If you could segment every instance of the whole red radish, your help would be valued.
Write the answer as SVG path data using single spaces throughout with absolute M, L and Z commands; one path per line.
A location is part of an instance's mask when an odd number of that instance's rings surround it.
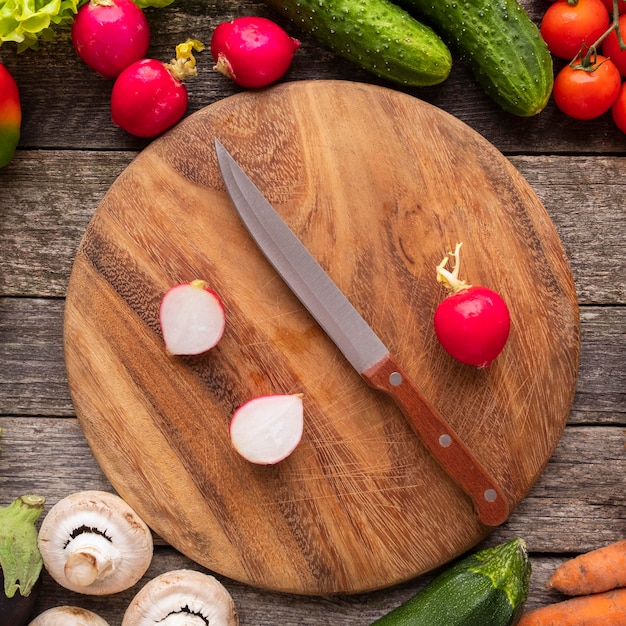
M 485 287 L 470 285 L 458 278 L 460 265 L 459 260 L 459 252 L 462 244 L 457 244 L 455 251 L 447 255 L 437 268 L 437 280 L 444 283 L 451 292 L 437 307 L 434 317 L 434 326 L 437 337 L 443 348 L 454 358 L 466 364 L 483 368 L 488 366 L 500 353 L 506 344 L 510 330 L 510 315 L 507 305 L 498 293 Z M 444 268 L 451 255 L 455 260 L 452 272 Z
M 303 413 L 303 402 L 301 393 L 291 395 L 277 395 L 261 396 L 248 401 L 237 410 L 232 417 L 229 429 L 232 444 L 236 451 L 250 462 L 262 465 L 275 464 L 283 460 L 293 452 L 302 438 L 304 422 Z
M 145 138 L 155 137 L 168 129 L 178 122 L 186 112 L 188 104 L 188 92 L 182 81 L 187 77 L 197 75 L 196 63 L 192 52 L 204 50 L 203 44 L 196 40 L 190 40 L 176 47 L 176 58 L 167 64 L 154 59 L 141 59 L 123 70 L 114 83 L 111 96 L 111 113 L 113 123 L 133 135 Z
M 159 312 L 159 319 L 166 349 L 170 354 L 179 355 L 196 355 L 207 351 L 216 346 L 223 334 L 225 327 L 225 317 L 223 304 L 216 292 L 209 288 L 206 282 L 201 280 L 195 280 L 190 283 L 184 283 L 174 286 L 166 292 L 162 299 Z
M 211 42 L 211 51 L 216 64 L 214 68 L 241 86 L 248 88 L 257 88 L 269 85 L 282 77 L 289 69 L 295 53 L 300 46 L 300 41 L 290 36 L 278 25 L 267 18 L 248 16 L 219 24 L 214 31 Z
M 132 63 L 144 57 L 148 49 L 150 41 L 150 32 L 147 20 L 142 10 L 131 0 L 89 0 L 86 4 L 82 5 L 76 15 L 72 28 L 72 42 L 77 53 L 87 65 L 106 78 L 114 78 Z

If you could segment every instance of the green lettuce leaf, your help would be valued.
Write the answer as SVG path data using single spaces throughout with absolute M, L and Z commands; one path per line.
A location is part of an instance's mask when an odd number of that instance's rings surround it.
M 72 24 L 79 7 L 87 0 L 0 0 L 0 46 L 6 42 L 14 42 L 17 46 L 17 51 L 21 52 L 29 48 L 37 48 L 40 40 L 51 40 L 55 35 L 55 27 Z M 153 7 L 162 8 L 171 4 L 174 0 L 135 0 L 136 4 L 142 8 Z

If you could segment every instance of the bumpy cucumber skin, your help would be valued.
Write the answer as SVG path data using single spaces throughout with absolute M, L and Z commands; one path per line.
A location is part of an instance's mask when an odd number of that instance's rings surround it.
M 394 610 L 374 622 L 371 626 L 512 626 L 520 619 L 527 596 L 531 571 L 524 541 L 519 538 L 504 544 L 478 552 L 463 559 L 443 572 L 421 591 Z
M 431 25 L 450 47 L 457 54 L 470 66 L 477 80 L 488 94 L 504 109 L 516 115 L 527 117 L 539 113 L 546 105 L 552 92 L 554 79 L 552 57 L 537 27 L 517 0 L 398 0 L 399 4 L 420 19 Z
M 410 86 L 431 86 L 443 82 L 450 73 L 452 65 L 451 53 L 440 37 L 429 27 L 419 22 L 403 9 L 388 0 L 267 0 L 273 8 L 293 21 L 296 26 L 313 35 L 321 44 L 373 74 L 399 84 Z

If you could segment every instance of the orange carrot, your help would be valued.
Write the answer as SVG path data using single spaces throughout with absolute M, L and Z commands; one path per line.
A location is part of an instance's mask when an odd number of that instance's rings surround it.
M 573 596 L 594 594 L 626 586 L 626 540 L 621 540 L 598 549 L 591 551 L 569 560 L 556 569 L 546 586 L 565 594 Z
M 577 597 L 535 609 L 524 614 L 516 626 L 626 626 L 626 588 L 603 593 Z

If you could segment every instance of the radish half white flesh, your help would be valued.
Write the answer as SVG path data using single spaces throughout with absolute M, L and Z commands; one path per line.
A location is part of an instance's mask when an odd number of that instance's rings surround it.
M 274 395 L 255 398 L 242 405 L 233 415 L 230 425 L 230 434 L 232 443 L 237 452 L 250 462 L 264 465 L 275 464 L 289 456 L 295 449 L 302 438 L 304 421 L 303 416 L 303 403 L 301 393 L 291 395 Z
M 218 295 L 212 290 L 207 287 L 207 283 L 199 279 L 190 283 L 179 284 L 171 288 L 164 296 L 162 300 L 159 313 L 161 328 L 167 351 L 175 355 L 194 355 L 203 353 L 214 347 L 220 340 L 223 334 L 225 326 L 225 319 L 224 308 Z

